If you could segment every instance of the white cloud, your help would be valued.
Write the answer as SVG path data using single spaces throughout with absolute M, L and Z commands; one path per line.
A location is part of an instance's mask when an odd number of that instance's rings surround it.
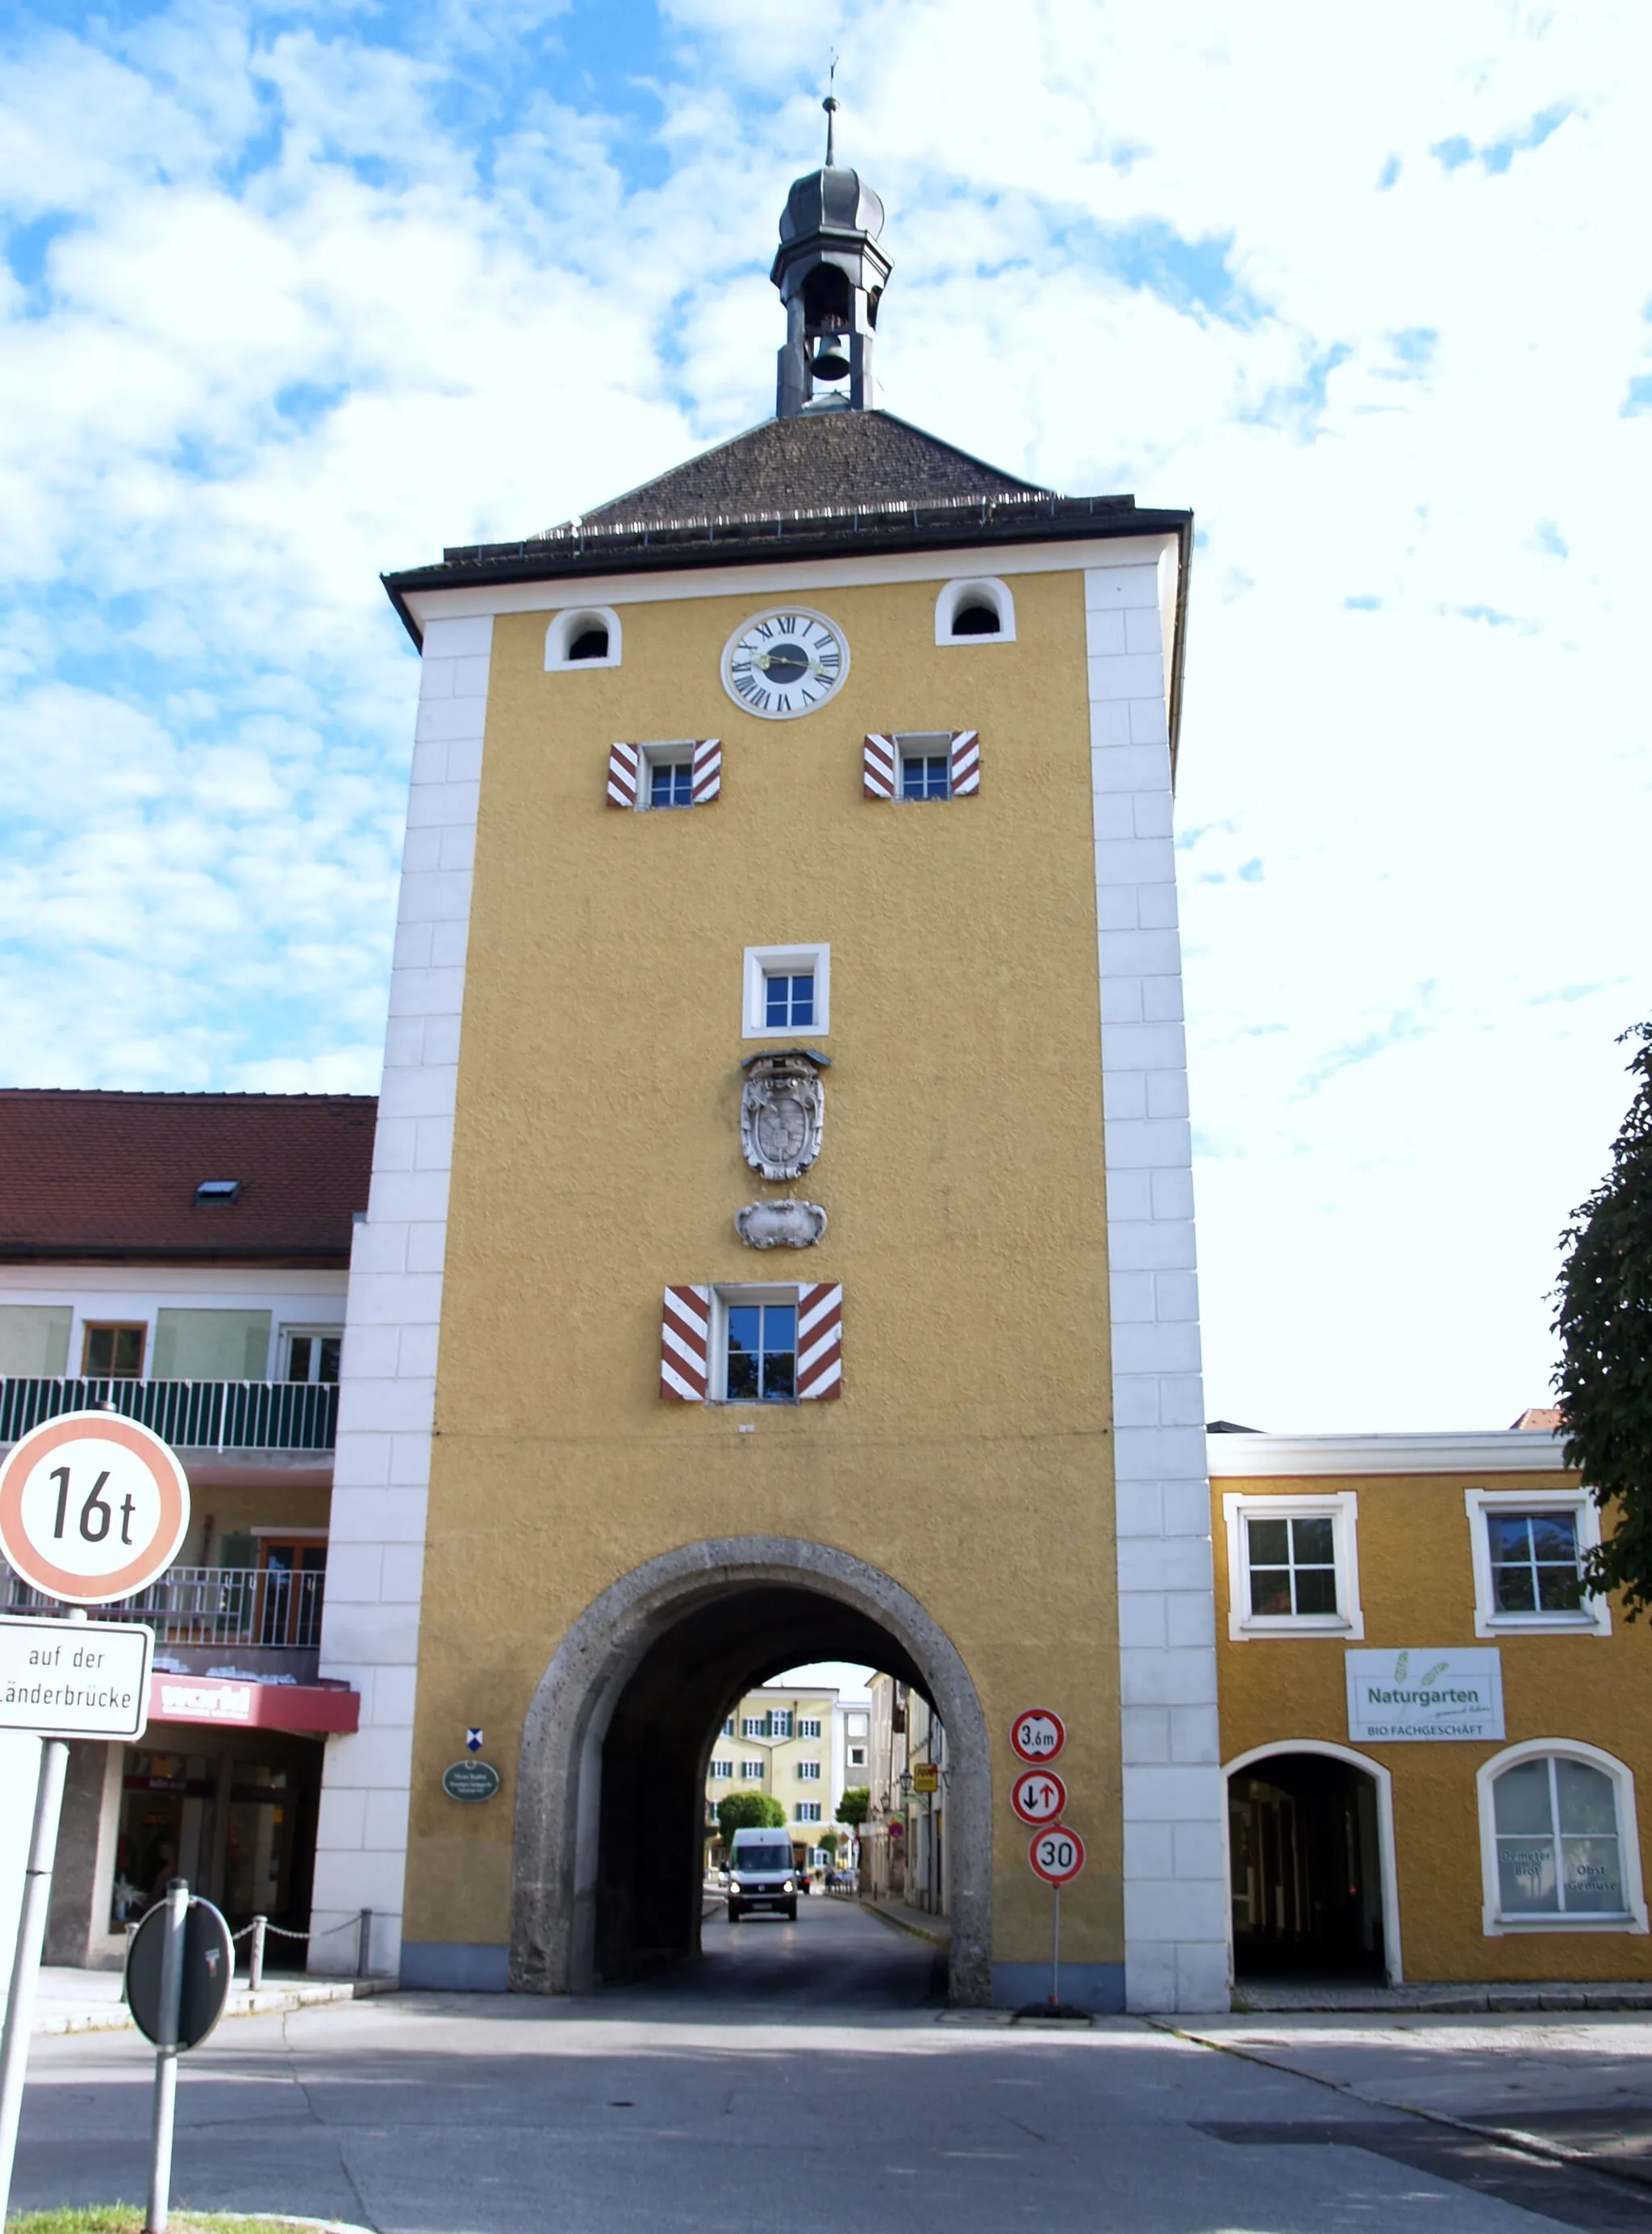
M 15 828 L 0 931 L 10 963 L 5 1075 L 21 1082 L 374 1085 L 415 670 L 375 577 L 453 544 L 532 531 L 624 489 L 768 410 L 779 318 L 764 275 L 786 182 L 817 158 L 823 49 L 842 50 L 840 149 L 885 194 L 896 268 L 878 340 L 889 406 L 995 461 L 1072 490 L 1123 488 L 1198 511 L 1181 776 L 1185 922 L 1211 1408 L 1278 1427 L 1493 1423 L 1544 1395 L 1554 1233 L 1599 1171 L 1625 1090 L 1611 1034 L 1649 1007 L 1642 901 L 1648 723 L 1637 650 L 1649 570 L 1630 491 L 1645 483 L 1652 415 L 1623 415 L 1630 382 L 1652 369 L 1642 235 L 1652 160 L 1637 109 L 1652 35 L 1642 10 L 1401 0 L 1374 24 L 1298 0 L 1244 11 L 1209 0 L 1158 13 L 1075 0 L 1003 11 L 986 0 L 846 0 L 826 18 L 778 16 L 758 0 L 671 0 L 665 43 L 590 80 L 565 10 L 450 5 L 391 51 L 375 17 L 180 3 L 122 33 L 16 29 L 0 100 L 0 199 L 25 234 L 0 307 L 0 558 L 16 603 L 0 661 L 0 762 Z M 655 147 L 633 145 L 643 78 L 663 103 Z

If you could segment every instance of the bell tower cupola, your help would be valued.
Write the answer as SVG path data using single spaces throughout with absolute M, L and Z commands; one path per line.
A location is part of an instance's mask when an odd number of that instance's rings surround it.
M 787 335 L 779 355 L 777 416 L 787 417 L 826 409 L 869 410 L 874 408 L 872 356 L 878 304 L 891 265 L 876 244 L 885 219 L 882 201 L 853 170 L 836 165 L 834 143 L 836 99 L 829 95 L 823 103 L 828 121 L 826 165 L 793 183 L 780 222 L 780 244 L 770 274 L 787 309 Z

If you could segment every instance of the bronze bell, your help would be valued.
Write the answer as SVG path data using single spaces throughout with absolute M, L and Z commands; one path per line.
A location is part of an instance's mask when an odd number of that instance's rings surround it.
M 811 369 L 815 379 L 830 382 L 840 380 L 848 375 L 851 369 L 843 336 L 825 334 L 820 336 Z

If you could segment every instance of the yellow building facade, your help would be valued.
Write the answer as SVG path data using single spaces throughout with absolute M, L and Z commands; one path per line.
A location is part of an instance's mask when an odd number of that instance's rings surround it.
M 821 1842 L 829 1829 L 836 1845 L 835 1813 L 839 1790 L 835 1762 L 837 1692 L 831 1688 L 769 1685 L 746 1694 L 723 1720 L 708 1760 L 705 1787 L 707 1850 L 710 1858 L 722 1858 L 717 1812 L 720 1800 L 739 1792 L 756 1792 L 776 1800 L 785 1811 L 785 1830 L 800 1871 L 821 1871 L 828 1865 L 829 1851 Z
M 1637 1798 L 1652 1773 L 1652 1643 L 1613 1603 L 1579 1595 L 1578 1558 L 1599 1537 L 1596 1507 L 1548 1431 L 1490 1434 L 1292 1438 L 1239 1433 L 1211 1435 L 1223 1757 L 1227 1782 L 1233 1956 L 1237 1982 L 1297 1976 L 1381 1982 L 1619 1982 L 1652 1978 Z
M 1226 1983 L 1222 1814 L 1171 804 L 1191 519 L 1119 497 L 1066 499 L 999 472 L 873 407 L 870 366 L 882 210 L 855 173 L 829 167 L 793 186 L 775 269 L 789 315 L 776 419 L 542 539 L 459 552 L 389 580 L 423 667 L 373 1199 L 352 1262 L 323 1663 L 363 1691 L 363 1728 L 333 1750 L 317 1852 L 317 1925 L 370 1906 L 410 1983 L 561 1992 L 693 1950 L 708 1760 L 735 1703 L 782 1669 L 828 1658 L 877 1665 L 917 1688 L 946 1724 L 953 1997 L 1015 2002 L 1042 1989 L 1050 1909 L 1009 1801 L 1012 1719 L 1036 1704 L 1066 1717 L 1070 1816 L 1090 1858 L 1063 1900 L 1064 1976 L 1094 2007 L 1209 2008 Z M 502 1787 L 485 1805 L 454 1800 L 441 1774 L 474 1728 Z

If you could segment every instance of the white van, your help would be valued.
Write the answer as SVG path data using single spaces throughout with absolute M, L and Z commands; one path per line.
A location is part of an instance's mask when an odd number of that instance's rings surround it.
M 736 1829 L 728 1860 L 728 1918 L 732 1925 L 749 1911 L 767 1909 L 780 1911 L 789 1921 L 796 1921 L 800 1875 L 795 1867 L 792 1848 L 782 1828 L 753 1826 Z

